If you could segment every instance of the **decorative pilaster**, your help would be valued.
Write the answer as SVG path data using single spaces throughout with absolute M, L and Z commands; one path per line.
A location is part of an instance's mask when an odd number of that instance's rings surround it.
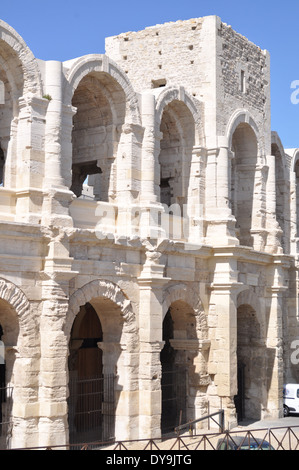
M 161 437 L 161 412 L 162 408 L 161 381 L 161 368 L 160 353 L 163 347 L 162 336 L 163 310 L 162 306 L 163 288 L 169 279 L 163 277 L 164 266 L 159 263 L 161 253 L 154 249 L 146 252 L 146 262 L 142 273 L 138 280 L 140 293 L 139 302 L 139 328 L 140 350 L 139 393 L 139 423 L 140 433 L 139 438 L 157 438 Z
M 41 210 L 43 198 L 42 187 L 42 180 L 44 172 L 44 149 L 43 144 L 45 128 L 45 118 L 49 100 L 32 96 L 19 98 L 19 107 L 18 130 L 16 181 L 17 192 L 16 193 L 16 220 L 23 222 L 35 224 L 40 223 L 41 217 Z M 13 178 L 8 176 L 8 180 Z
M 220 147 L 207 150 L 206 186 L 206 220 L 207 224 L 206 243 L 215 246 L 223 246 L 227 245 L 234 246 L 240 244 L 235 235 L 235 219 L 232 215 L 230 204 L 231 192 L 230 184 L 231 178 L 231 159 L 233 156 L 226 143 L 226 139 L 219 138 Z
M 267 289 L 268 322 L 267 329 L 267 338 L 266 343 L 267 347 L 268 371 L 273 373 L 268 378 L 269 385 L 267 399 L 267 407 L 269 414 L 272 418 L 279 418 L 283 417 L 282 394 L 284 379 L 286 371 L 286 364 L 283 355 L 283 327 L 284 293 L 289 289 L 285 284 L 285 271 L 288 266 L 283 258 L 276 257 L 274 263 L 268 270 L 268 281 L 270 285 Z
M 211 352 L 211 356 L 214 360 L 214 370 L 208 371 L 215 374 L 215 384 L 217 387 L 217 395 L 221 398 L 222 406 L 225 411 L 226 428 L 229 429 L 237 424 L 237 420 L 235 407 L 233 403 L 234 397 L 237 393 L 237 316 L 236 299 L 243 286 L 237 279 L 238 274 L 237 269 L 237 260 L 229 254 L 221 253 L 216 253 L 215 263 L 214 278 L 211 289 L 210 305 L 214 305 L 214 312 L 217 318 L 217 324 L 213 335 L 212 332 Z

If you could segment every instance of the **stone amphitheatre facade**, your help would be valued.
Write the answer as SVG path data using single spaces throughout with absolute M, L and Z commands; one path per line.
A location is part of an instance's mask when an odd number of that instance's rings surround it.
M 0 306 L 1 436 L 2 448 L 54 445 L 63 445 L 83 439 L 117 439 L 158 438 L 178 424 L 224 409 L 226 428 L 232 428 L 242 417 L 257 419 L 282 416 L 282 388 L 284 381 L 299 381 L 291 346 L 298 336 L 297 279 L 298 201 L 299 149 L 284 149 L 278 134 L 270 129 L 270 55 L 213 16 L 154 26 L 139 32 L 130 32 L 106 39 L 106 53 L 88 55 L 65 62 L 38 60 L 15 30 L 0 20 Z

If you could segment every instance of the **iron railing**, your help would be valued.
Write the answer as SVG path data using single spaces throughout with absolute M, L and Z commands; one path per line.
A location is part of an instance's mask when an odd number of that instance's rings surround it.
M 104 441 L 109 440 L 114 441 L 115 403 L 115 375 L 101 375 L 97 376 L 70 380 L 69 385 L 70 394 L 68 402 L 69 411 L 68 415 L 70 439 L 71 444 L 76 444 L 81 442 Z
M 0 390 L 0 450 L 8 449 L 10 446 L 11 437 L 12 433 L 12 420 L 11 415 L 12 417 L 13 395 L 13 387 L 8 386 L 6 387 L 1 387 Z
M 107 451 L 115 451 L 128 450 L 141 451 L 145 450 L 154 452 L 159 451 L 169 451 L 178 450 L 185 451 L 208 450 L 218 450 L 218 441 L 229 440 L 237 442 L 237 436 L 242 438 L 241 443 L 235 450 L 240 450 L 247 442 L 256 440 L 259 444 L 258 448 L 262 448 L 263 443 L 269 443 L 273 450 L 299 450 L 299 426 L 286 427 L 282 427 L 241 430 L 227 431 L 220 433 L 213 433 L 195 434 L 190 437 L 188 433 L 168 439 L 150 439 L 117 441 L 112 444 L 109 442 L 94 442 L 77 444 L 75 449 L 86 450 L 93 450 L 95 449 Z M 54 450 L 58 449 L 69 450 L 73 448 L 72 444 L 71 445 L 40 447 L 22 449 L 16 450 Z
M 189 434 L 189 435 L 193 435 L 195 430 L 195 425 L 200 422 L 207 421 L 208 421 L 208 427 L 210 430 L 210 420 L 217 424 L 219 428 L 219 433 L 222 433 L 224 430 L 224 410 L 218 410 L 220 411 L 216 412 L 204 416 L 195 420 L 190 420 L 186 423 L 185 424 L 181 424 L 175 428 L 175 431 L 178 436 L 180 435 L 181 431 L 186 430 L 184 431 L 188 430 Z M 216 421 L 215 416 L 219 416 L 219 421 Z

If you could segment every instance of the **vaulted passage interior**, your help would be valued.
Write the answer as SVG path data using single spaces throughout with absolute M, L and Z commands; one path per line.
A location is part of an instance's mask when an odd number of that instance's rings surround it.
M 238 370 L 238 394 L 235 398 L 236 408 L 239 422 L 245 419 L 261 419 L 262 408 L 264 404 L 267 383 L 267 354 L 265 342 L 262 337 L 260 324 L 257 318 L 257 314 L 253 308 L 249 305 L 241 305 L 237 311 L 237 348 Z
M 181 424 L 186 424 L 188 421 L 197 419 L 205 408 L 207 387 L 206 384 L 200 384 L 200 375 L 204 376 L 207 372 L 206 367 L 208 354 L 207 351 L 199 351 L 198 347 L 202 332 L 198 328 L 194 310 L 186 302 L 178 300 L 172 303 L 165 316 L 163 323 L 163 340 L 165 343 L 160 356 L 162 371 L 161 387 L 162 391 L 162 408 L 161 427 L 162 433 L 173 432 L 175 427 Z
M 231 183 L 231 204 L 232 212 L 236 219 L 236 234 L 239 239 L 241 245 L 253 247 L 253 240 L 251 231 L 253 228 L 253 220 L 255 208 L 255 203 L 257 183 L 256 173 L 257 161 L 257 140 L 254 132 L 248 124 L 242 123 L 236 129 L 233 135 L 232 142 L 232 149 L 234 156 L 232 160 Z
M 106 441 L 114 438 L 115 426 L 115 415 L 117 404 L 117 390 L 116 375 L 121 349 L 120 345 L 123 321 L 119 307 L 109 299 L 97 298 L 81 307 L 73 323 L 69 346 L 69 398 L 68 402 L 69 410 L 68 417 L 69 421 L 70 443 L 76 443 L 90 441 Z
M 72 144 L 73 148 L 72 181 L 71 189 L 79 198 L 82 194 L 86 197 L 107 202 L 115 199 L 116 184 L 114 171 L 117 152 L 122 126 L 125 120 L 126 104 L 125 94 L 118 83 L 109 75 L 103 72 L 98 73 L 94 72 L 84 77 L 79 84 L 73 96 L 72 104 L 77 110 L 73 120 Z
M 165 107 L 162 117 L 160 129 L 162 134 L 162 139 L 160 143 L 160 153 L 159 157 L 160 171 L 160 202 L 169 206 L 176 204 L 182 210 L 187 201 L 192 153 L 195 139 L 194 132 L 194 120 L 187 106 L 182 102 L 175 100 Z

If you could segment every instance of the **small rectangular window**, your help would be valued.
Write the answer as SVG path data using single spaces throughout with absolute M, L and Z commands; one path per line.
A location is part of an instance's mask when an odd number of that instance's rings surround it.
M 241 81 L 240 85 L 241 93 L 245 93 L 245 88 L 246 82 L 245 71 L 243 70 L 241 70 L 241 75 L 240 79 Z
M 158 80 L 152 80 L 152 88 L 154 88 L 165 87 L 167 82 L 166 79 L 160 79 Z

